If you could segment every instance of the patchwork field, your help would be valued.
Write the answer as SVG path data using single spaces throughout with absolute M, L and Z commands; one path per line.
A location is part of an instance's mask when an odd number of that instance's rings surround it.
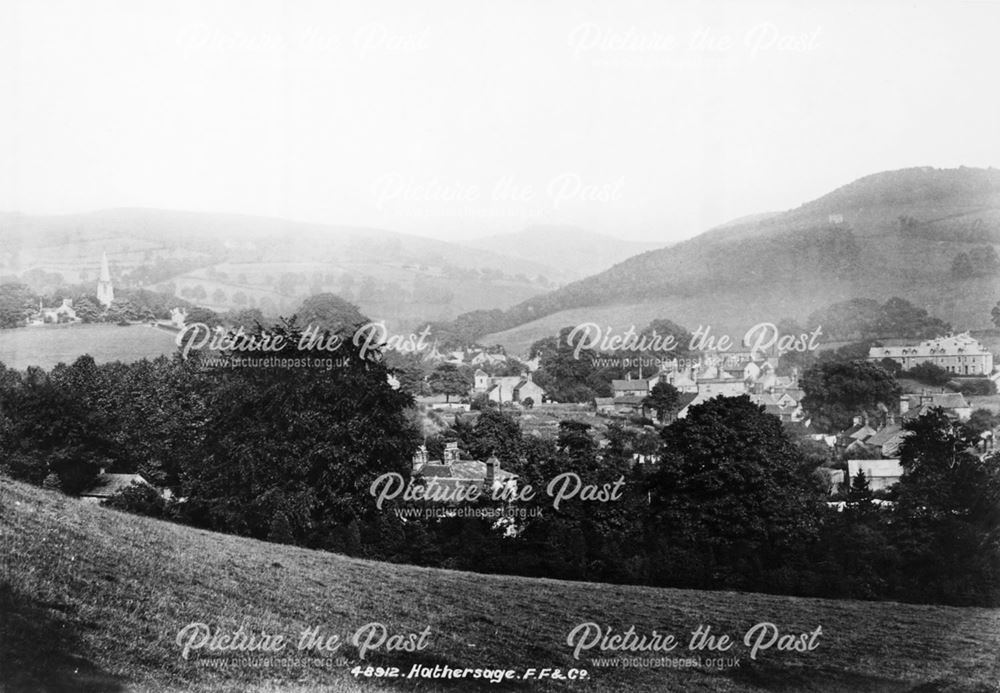
M 337 691 L 397 690 L 764 691 L 976 691 L 996 691 L 1000 668 L 1000 610 L 789 598 L 767 595 L 658 589 L 494 576 L 386 564 L 221 535 L 120 513 L 0 478 L 0 688 L 7 691 Z M 587 621 L 621 631 L 672 633 L 683 641 L 677 657 L 685 657 L 690 632 L 702 625 L 739 639 L 723 668 L 693 667 L 627 668 L 597 665 L 591 658 L 616 654 L 591 650 L 575 660 L 566 635 Z M 341 634 L 346 641 L 330 661 L 264 665 L 243 653 L 194 650 L 184 660 L 177 633 L 193 622 L 203 622 L 215 632 L 231 633 L 242 625 L 253 633 L 294 634 L 318 626 L 324 635 Z M 528 668 L 585 668 L 588 676 L 578 681 L 487 682 L 356 678 L 350 671 L 359 664 L 395 667 L 408 673 L 413 665 L 514 669 L 520 678 Z M 800 634 L 823 628 L 813 651 L 783 652 L 770 647 L 752 660 L 741 636 L 760 622 L 771 622 L 782 632 Z M 423 649 L 413 652 L 372 649 L 363 662 L 349 635 L 367 623 L 381 622 L 395 634 L 431 631 Z

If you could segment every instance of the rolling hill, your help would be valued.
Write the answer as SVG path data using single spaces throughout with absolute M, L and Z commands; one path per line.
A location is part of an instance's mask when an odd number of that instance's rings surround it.
M 540 259 L 558 258 L 560 274 L 556 278 L 567 281 L 579 279 L 602 271 L 634 255 L 661 247 L 666 244 L 622 240 L 576 227 L 558 226 L 534 226 L 515 233 L 500 234 L 467 242 L 465 245 L 483 250 L 520 258 L 528 262 L 536 262 Z
M 948 691 L 992 692 L 1000 675 L 1000 610 L 790 598 L 766 595 L 659 589 L 482 575 L 373 562 L 218 534 L 123 514 L 0 477 L 0 689 L 7 691 L 201 691 L 538 690 L 635 691 Z M 702 624 L 740 639 L 723 668 L 661 666 L 640 668 L 599 666 L 589 658 L 603 656 L 597 649 L 575 660 L 566 640 L 571 629 L 587 621 L 621 631 L 672 633 L 684 642 L 675 655 L 686 658 L 689 633 Z M 410 670 L 413 665 L 514 669 L 520 677 L 527 667 L 586 668 L 587 679 L 493 684 L 482 681 L 355 678 L 350 669 L 362 663 L 349 635 L 376 620 L 395 633 L 431 632 L 420 651 L 369 651 L 363 663 Z M 319 626 L 323 635 L 341 634 L 346 641 L 336 654 L 288 661 L 240 652 L 196 649 L 184 660 L 176 638 L 183 627 L 196 621 L 228 634 L 243 626 L 251 633 L 285 634 L 295 639 L 302 630 Z M 786 633 L 823 631 L 813 652 L 761 651 L 753 661 L 740 636 L 758 622 L 770 622 Z
M 981 253 L 985 247 L 1000 247 L 1000 169 L 914 169 L 879 173 L 861 179 L 790 211 L 737 220 L 675 245 L 634 256 L 601 273 L 528 300 L 506 311 L 504 329 L 482 338 L 485 343 L 499 343 L 521 352 L 533 341 L 579 322 L 595 322 L 622 332 L 634 323 L 639 328 L 654 318 L 667 317 L 689 328 L 710 324 L 715 332 L 741 336 L 747 328 L 761 321 L 776 322 L 786 317 L 802 320 L 811 312 L 837 301 L 858 297 L 902 297 L 962 329 L 981 329 L 990 325 L 990 308 L 1000 297 L 1000 276 L 993 274 L 959 279 L 951 275 L 952 262 L 959 253 Z
M 61 283 L 95 282 L 102 252 L 108 253 L 114 279 L 119 285 L 156 286 L 213 309 L 260 307 L 274 314 L 293 310 L 306 295 L 331 290 L 359 304 L 367 315 L 406 327 L 425 319 L 447 319 L 476 308 L 505 308 L 552 288 L 562 271 L 544 262 L 382 229 L 336 226 L 249 216 L 142 209 L 113 209 L 78 215 L 40 216 L 0 213 L 0 275 L 4 280 L 19 279 L 50 290 Z M 185 290 L 199 291 L 205 295 L 182 294 Z

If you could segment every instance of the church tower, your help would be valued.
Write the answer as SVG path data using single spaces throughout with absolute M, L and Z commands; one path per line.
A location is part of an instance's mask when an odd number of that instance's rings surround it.
M 114 300 L 114 294 L 107 257 L 106 253 L 102 253 L 101 267 L 97 287 L 97 298 L 101 305 L 108 309 Z

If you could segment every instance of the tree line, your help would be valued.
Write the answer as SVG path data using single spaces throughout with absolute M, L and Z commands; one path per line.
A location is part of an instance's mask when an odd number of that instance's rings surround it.
M 373 480 L 386 472 L 409 476 L 411 454 L 423 440 L 410 392 L 390 385 L 385 360 L 344 351 L 341 368 L 214 367 L 198 355 L 98 365 L 88 356 L 50 370 L 0 371 L 0 470 L 8 476 L 77 495 L 91 484 L 100 470 L 141 473 L 153 483 L 174 490 L 173 501 L 136 488 L 111 502 L 120 507 L 211 530 L 388 561 L 496 573 L 660 586 L 752 590 L 785 594 L 988 605 L 1000 605 L 999 477 L 996 457 L 983 460 L 968 452 L 970 441 L 942 414 L 912 422 L 901 460 L 908 472 L 894 492 L 892 506 L 876 505 L 861 487 L 842 511 L 830 507 L 806 452 L 781 422 L 744 397 L 715 399 L 691 408 L 688 416 L 653 433 L 611 424 L 601 442 L 587 423 L 566 420 L 552 439 L 522 433 L 515 417 L 492 409 L 457 419 L 426 441 L 434 458 L 454 439 L 469 458 L 482 460 L 491 455 L 539 493 L 523 501 L 483 499 L 481 516 L 401 517 L 401 499 L 377 509 L 369 489 Z M 543 490 L 552 479 L 567 471 L 598 488 L 624 479 L 624 494 L 612 503 L 574 498 L 555 508 Z M 291 346 L 276 353 L 251 352 L 242 356 L 302 358 L 329 356 Z M 294 319 L 267 328 L 293 345 L 302 331 Z M 655 451 L 656 464 L 635 464 L 636 455 Z M 498 512 L 516 519 L 498 522 Z

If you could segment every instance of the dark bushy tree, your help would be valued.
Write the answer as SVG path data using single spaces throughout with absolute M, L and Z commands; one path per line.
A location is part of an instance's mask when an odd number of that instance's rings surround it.
M 649 395 L 645 398 L 642 403 L 644 407 L 648 407 L 655 411 L 659 422 L 663 423 L 667 415 L 675 410 L 679 402 L 679 392 L 673 385 L 663 382 L 658 382 L 651 390 Z
M 706 587 L 719 582 L 752 586 L 770 565 L 779 565 L 814 539 L 818 527 L 819 493 L 807 474 L 803 474 L 800 453 L 783 430 L 781 422 L 744 396 L 736 398 L 718 397 L 691 408 L 686 418 L 675 422 L 663 430 L 662 464 L 650 483 L 656 532 L 667 538 L 677 558 L 681 553 L 692 558 L 692 566 L 702 566 L 697 581 Z
M 827 362 L 818 364 L 804 373 L 799 383 L 805 392 L 801 405 L 817 427 L 824 431 L 834 432 L 845 429 L 851 424 L 853 417 L 862 413 L 867 413 L 874 418 L 879 414 L 879 403 L 891 409 L 897 405 L 900 389 L 892 375 L 876 364 L 859 360 L 844 362 Z
M 297 544 L 328 547 L 333 527 L 361 518 L 374 504 L 368 492 L 371 482 L 383 472 L 405 473 L 418 438 L 403 410 L 414 403 L 411 395 L 388 385 L 386 367 L 375 358 L 362 359 L 355 349 L 340 352 L 347 362 L 339 368 L 277 367 L 226 368 L 213 373 L 216 383 L 206 404 L 207 419 L 202 459 L 191 462 L 183 475 L 183 493 L 188 499 L 181 509 L 189 521 L 219 530 L 265 538 L 271 533 L 274 518 L 283 513 Z M 273 328 L 272 333 L 285 336 L 289 345 L 284 351 L 241 355 L 297 359 L 327 355 L 296 348 L 301 331 L 293 321 Z

